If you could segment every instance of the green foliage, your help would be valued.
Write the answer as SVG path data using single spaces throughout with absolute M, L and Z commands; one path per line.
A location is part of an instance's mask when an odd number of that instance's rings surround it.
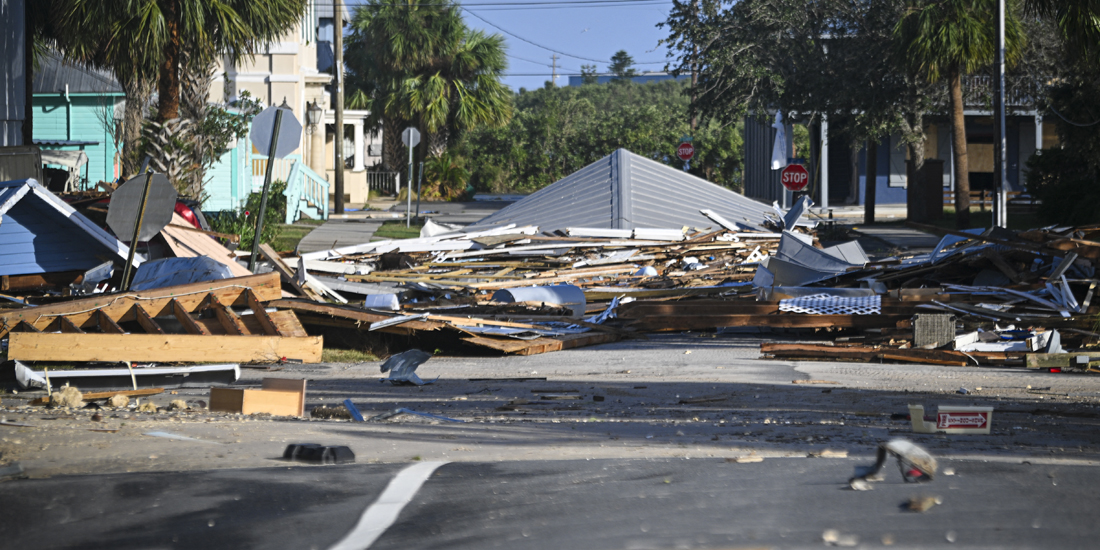
M 582 84 L 586 85 L 589 84 L 594 84 L 598 83 L 597 69 L 596 65 L 589 65 L 581 65 L 581 70 Z
M 251 249 L 254 240 L 256 223 L 259 215 L 262 193 L 251 193 L 243 209 L 235 210 L 227 210 L 215 213 L 207 218 L 214 232 L 236 234 L 242 237 L 238 248 L 245 249 Z M 267 209 L 264 218 L 264 223 L 260 242 L 271 244 L 279 237 L 286 214 L 286 198 L 284 194 L 287 186 L 287 182 L 279 180 L 272 183 L 269 193 Z
M 421 196 L 426 200 L 458 200 L 466 196 L 467 184 L 471 174 L 465 167 L 465 160 L 449 149 L 440 155 L 429 157 L 424 166 L 426 186 L 421 191 Z
M 628 54 L 625 50 L 618 50 L 611 58 L 611 63 L 608 68 L 611 73 L 618 79 L 627 79 L 637 75 L 637 71 L 633 68 L 634 62 L 633 57 Z
M 670 80 L 645 84 L 622 81 L 613 86 L 601 85 L 540 89 L 515 95 L 516 114 L 508 125 L 501 128 L 487 128 L 465 133 L 460 148 L 462 156 L 479 161 L 471 166 L 470 182 L 477 190 L 492 192 L 530 192 L 545 186 L 621 148 L 678 168 L 684 163 L 675 157 L 675 149 L 683 136 L 689 134 L 687 83 Z M 696 155 L 691 164 L 691 173 L 725 186 L 739 188 L 743 153 L 740 125 L 703 124 L 693 135 Z
M 204 119 L 197 132 L 205 137 L 208 145 L 207 153 L 201 161 L 208 168 L 214 165 L 229 149 L 230 144 L 247 136 L 250 130 L 250 121 L 263 110 L 263 105 L 245 89 L 233 105 L 227 106 L 213 104 L 209 105 Z

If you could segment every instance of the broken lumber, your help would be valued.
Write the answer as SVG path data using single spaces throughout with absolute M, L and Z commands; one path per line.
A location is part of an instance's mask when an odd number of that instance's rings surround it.
M 208 362 L 275 362 L 284 358 L 300 360 L 306 363 L 320 363 L 323 339 L 319 336 L 304 337 L 195 335 L 155 334 L 66 334 L 14 332 L 9 335 L 9 359 L 27 361 L 88 361 L 117 362 L 130 361 L 203 363 Z

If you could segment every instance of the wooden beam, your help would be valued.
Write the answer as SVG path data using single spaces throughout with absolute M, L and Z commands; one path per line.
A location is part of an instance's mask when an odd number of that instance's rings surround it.
M 318 293 L 307 287 L 299 284 L 294 272 L 281 258 L 278 253 L 267 244 L 263 242 L 260 246 L 260 251 L 262 256 L 271 262 L 276 272 L 278 272 L 283 281 L 295 289 L 299 295 L 309 298 L 315 301 L 323 302 L 324 300 Z
M 297 313 L 324 316 L 330 319 L 337 319 L 332 323 L 323 323 L 328 326 L 339 326 L 366 330 L 371 323 L 388 320 L 398 315 L 388 315 L 370 312 L 356 308 L 349 308 L 326 304 L 315 303 L 298 300 L 276 300 L 269 303 L 269 306 L 292 310 Z M 406 322 L 398 326 L 379 329 L 383 332 L 402 334 L 408 334 L 410 330 L 438 330 L 447 326 L 442 322 L 418 320 Z
M 133 304 L 139 303 L 150 311 L 162 311 L 168 306 L 171 299 L 177 299 L 189 312 L 200 306 L 207 293 L 214 293 L 225 305 L 247 306 L 242 290 L 249 287 L 260 301 L 276 300 L 282 296 L 278 273 L 267 273 L 257 275 L 197 283 L 122 294 L 102 294 L 89 298 L 50 305 L 3 311 L 0 315 L 0 324 L 14 325 L 21 321 L 25 321 L 41 329 L 49 325 L 56 316 L 66 315 L 75 325 L 84 326 L 98 308 L 117 322 L 134 320 Z
M 191 317 L 189 313 L 178 300 L 172 299 L 170 303 L 173 314 L 180 322 L 188 334 L 203 335 L 210 335 L 210 332 L 204 327 L 200 325 Z
M 65 317 L 57 318 L 60 331 L 63 333 L 83 334 L 84 332 L 81 328 L 77 326 L 71 321 Z
M 126 332 L 109 316 L 100 310 L 97 310 L 95 315 L 97 324 L 101 332 L 107 334 L 122 334 Z
M 148 334 L 164 334 L 164 330 L 160 327 L 144 308 L 134 303 L 133 309 L 134 315 L 136 320 Z
M 256 295 L 250 289 L 246 289 L 244 293 L 248 307 L 251 309 L 263 328 L 266 334 L 274 336 L 283 336 L 267 312 L 265 307 Z
M 895 327 L 898 320 L 909 319 L 909 315 L 821 315 L 799 314 L 780 314 L 778 315 L 692 315 L 649 317 L 631 322 L 628 326 L 635 329 L 645 331 L 675 331 L 712 329 L 720 327 L 747 326 L 789 328 L 882 328 Z
M 129 397 L 139 397 L 160 394 L 164 392 L 164 388 L 143 388 L 145 389 L 82 393 L 82 397 L 84 401 L 91 401 L 95 400 L 108 399 L 116 395 L 121 395 Z M 28 404 L 35 405 L 48 405 L 51 401 L 50 396 L 44 396 L 33 400 Z
M 205 307 L 213 310 L 219 322 L 225 330 L 227 334 L 240 335 L 251 335 L 238 315 L 220 302 L 216 296 L 211 294 L 206 297 Z
M 321 336 L 292 338 L 269 336 L 246 337 L 214 335 L 210 336 L 190 335 L 128 334 L 76 334 L 12 333 L 9 337 L 9 359 L 31 361 L 100 361 L 111 362 L 134 361 L 177 362 L 201 363 L 208 362 L 275 362 L 284 357 L 310 363 L 320 362 L 323 341 Z
M 5 275 L 0 278 L 0 291 L 21 291 L 47 289 L 59 287 L 67 287 L 71 284 L 78 283 L 83 280 L 84 271 L 71 271 L 28 275 Z

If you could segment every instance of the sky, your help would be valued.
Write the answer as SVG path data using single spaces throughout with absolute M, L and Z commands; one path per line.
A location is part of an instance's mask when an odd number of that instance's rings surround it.
M 663 70 L 666 62 L 666 48 L 658 43 L 668 32 L 655 26 L 666 19 L 672 4 L 669 0 L 464 0 L 463 5 L 465 22 L 469 27 L 503 35 L 507 48 L 509 66 L 503 82 L 514 90 L 540 88 L 551 79 L 553 55 L 558 55 L 558 86 L 568 86 L 567 74 L 578 75 L 582 65 L 596 65 L 599 72 L 605 72 L 611 56 L 619 50 L 625 50 L 634 58 L 638 72 Z M 359 2 L 355 0 L 346 0 L 350 8 Z

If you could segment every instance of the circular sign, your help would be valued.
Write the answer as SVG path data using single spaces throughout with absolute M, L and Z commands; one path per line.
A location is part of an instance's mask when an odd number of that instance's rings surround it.
M 143 174 L 131 178 L 112 193 L 106 220 L 108 225 L 119 239 L 128 242 L 133 236 L 134 228 L 139 215 L 141 200 L 147 178 L 151 178 L 145 210 L 138 238 L 139 243 L 147 241 L 161 231 L 172 219 L 178 194 L 164 174 Z
M 791 191 L 802 191 L 807 185 L 809 181 L 809 175 L 807 171 L 802 165 L 796 164 L 791 164 L 784 168 L 781 174 L 781 182 L 784 187 Z
M 686 162 L 693 158 L 695 150 L 693 145 L 689 142 L 681 142 L 677 149 L 677 155 L 681 160 Z

